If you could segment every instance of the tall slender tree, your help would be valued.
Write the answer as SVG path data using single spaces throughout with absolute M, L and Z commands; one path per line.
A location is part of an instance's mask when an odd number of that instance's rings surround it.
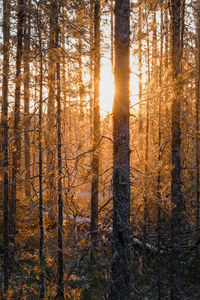
M 63 276 L 63 238 L 62 234 L 63 228 L 63 208 L 62 187 L 62 144 L 61 111 L 61 87 L 60 80 L 61 82 L 60 73 L 60 63 L 59 40 L 60 31 L 59 20 L 59 13 L 60 9 L 58 1 L 57 0 L 56 7 L 56 40 L 57 60 L 56 65 L 57 93 L 57 149 L 58 171 L 58 299 L 64 299 Z
M 158 250 L 157 263 L 157 285 L 158 295 L 157 299 L 160 300 L 162 296 L 161 295 L 161 273 L 160 258 L 161 236 L 161 191 L 160 193 L 161 187 L 161 170 L 160 166 L 161 160 L 161 151 L 162 133 L 161 129 L 162 113 L 162 100 L 163 92 L 162 94 L 163 84 L 162 78 L 163 74 L 163 5 L 161 2 L 160 7 L 161 11 L 160 12 L 160 36 L 161 34 L 160 41 L 160 56 L 159 77 L 159 87 L 160 91 L 159 95 L 158 112 L 158 165 L 157 188 L 157 205 L 158 209 L 157 220 L 157 246 Z
M 110 281 L 110 286 L 109 299 L 130 299 L 130 159 L 129 136 L 129 108 L 130 104 L 129 97 L 130 56 L 129 52 L 130 44 L 130 0 L 115 0 L 115 73 L 115 91 L 113 111 L 113 133 L 114 143 L 113 156 L 114 160 L 113 177 L 113 226 L 112 249 L 112 255 Z
M 138 23 L 138 60 L 139 78 L 139 123 L 138 127 L 139 131 L 138 132 L 140 136 L 140 147 L 142 143 L 142 122 L 142 38 L 141 34 L 142 28 L 142 9 L 140 4 L 139 8 Z
M 200 150 L 199 152 L 200 147 L 199 138 L 199 118 L 200 98 L 200 6 L 197 0 L 196 8 L 195 6 L 197 19 L 196 24 L 196 47 L 197 51 L 196 56 L 197 74 L 196 87 L 196 166 L 197 169 L 196 174 L 196 204 L 197 206 L 196 219 L 197 233 L 200 223 L 200 192 L 199 188 L 200 184 L 200 180 L 199 165 L 200 165 L 199 160 Z
M 93 143 L 94 149 L 92 160 L 92 175 L 91 198 L 91 238 L 93 245 L 91 255 L 92 260 L 95 256 L 96 248 L 95 241 L 97 237 L 98 229 L 98 205 L 99 183 L 99 148 L 95 149 L 95 148 L 98 143 L 100 139 L 100 1 L 95 1 L 94 8 L 94 92 L 93 115 Z
M 93 92 L 93 88 L 94 84 L 93 79 L 93 72 L 94 56 L 93 58 L 94 50 L 94 7 L 94 1 L 92 0 L 90 0 L 90 143 L 92 148 L 93 138 L 93 101 L 94 97 Z M 92 161 L 92 156 L 91 159 Z
M 39 41 L 39 59 L 40 57 L 39 66 L 39 115 L 38 138 L 38 146 L 39 154 L 38 158 L 39 164 L 39 224 L 40 228 L 39 249 L 40 272 L 40 299 L 44 299 L 45 289 L 44 266 L 45 261 L 43 249 L 44 245 L 44 238 L 43 205 L 43 180 L 42 182 L 43 176 L 43 162 L 42 139 L 42 125 L 43 103 L 43 60 L 42 37 L 42 31 L 41 12 L 42 8 L 41 7 L 41 3 L 38 3 L 37 12 L 38 37 Z
M 3 100 L 2 111 L 3 136 L 3 149 L 4 159 L 3 164 L 4 170 L 3 168 L 4 178 L 4 210 L 3 233 L 3 241 L 4 253 L 3 261 L 4 283 L 4 292 L 8 291 L 9 281 L 9 240 L 8 223 L 8 219 L 9 185 L 9 179 L 8 166 L 9 162 L 8 149 L 8 90 L 9 70 L 10 36 L 10 0 L 4 0 L 3 3 L 3 79 L 2 96 Z
M 12 243 L 14 248 L 15 243 L 16 227 L 16 210 L 17 190 L 16 183 L 17 179 L 17 175 L 19 171 L 20 167 L 21 151 L 21 136 L 20 129 L 21 131 L 20 116 L 21 94 L 21 73 L 22 53 L 23 31 L 24 7 L 24 0 L 18 0 L 17 5 L 17 42 L 16 65 L 16 72 L 15 79 L 16 77 L 15 88 L 15 95 L 14 118 L 14 142 L 13 157 L 12 180 L 11 200 L 10 207 L 10 231 Z
M 50 5 L 49 10 L 50 16 L 49 20 L 50 24 L 50 37 L 49 41 L 48 64 L 48 95 L 47 122 L 48 130 L 46 133 L 47 155 L 47 159 L 48 169 L 47 168 L 48 176 L 48 200 L 50 204 L 50 209 L 52 209 L 53 198 L 55 195 L 54 176 L 55 178 L 55 138 L 56 140 L 55 131 L 55 116 L 54 112 L 55 110 L 56 92 L 55 87 L 56 79 L 55 74 L 56 76 L 56 57 L 55 53 L 56 33 L 56 13 L 55 15 L 56 7 L 56 0 L 50 0 L 49 5 Z
M 111 17 L 110 21 L 111 27 L 111 70 L 113 74 L 114 72 L 114 7 L 113 0 L 111 0 L 111 8 L 110 6 L 111 12 Z
M 31 18 L 31 14 L 30 1 L 28 4 L 25 0 L 24 7 L 25 15 L 26 17 L 24 21 L 24 49 L 23 53 L 24 57 L 23 56 L 24 62 L 24 131 L 25 153 L 25 170 L 26 168 L 25 177 L 25 192 L 27 197 L 30 197 L 31 193 L 31 188 L 29 180 L 30 176 L 30 131 L 29 133 L 30 125 L 30 118 L 29 114 L 30 98 L 30 44 L 31 26 L 30 22 Z
M 183 298 L 182 291 L 181 268 L 180 262 L 180 258 L 182 250 L 181 241 L 181 204 L 182 200 L 181 187 L 181 140 L 180 119 L 181 97 L 181 37 L 180 33 L 181 25 L 180 19 L 181 20 L 181 0 L 171 0 L 171 48 L 172 70 L 173 87 L 172 110 L 172 126 L 171 130 L 172 138 L 172 171 L 171 194 L 171 201 L 174 207 L 172 211 L 171 228 L 171 247 L 170 274 L 170 294 L 172 300 L 179 300 Z

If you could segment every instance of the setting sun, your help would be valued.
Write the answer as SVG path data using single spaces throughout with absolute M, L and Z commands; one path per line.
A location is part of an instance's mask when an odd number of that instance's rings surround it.
M 108 113 L 112 112 L 112 107 L 114 95 L 114 78 L 113 74 L 111 70 L 111 66 L 110 62 L 106 61 L 104 62 L 103 63 L 101 69 L 101 74 L 100 93 L 100 101 L 101 113 L 102 115 L 106 115 Z
M 104 116 L 108 113 L 111 113 L 112 111 L 113 102 L 114 98 L 114 75 L 111 70 L 111 63 L 109 59 L 106 59 L 102 60 L 101 72 L 100 93 L 100 103 L 101 115 Z M 137 64 L 136 62 L 135 64 L 134 59 L 137 62 L 136 58 L 132 56 L 131 59 L 131 64 L 136 72 L 131 72 L 130 77 L 130 100 L 131 106 L 134 106 L 134 109 L 138 110 L 139 108 L 138 101 L 139 103 L 138 94 L 138 86 L 139 88 Z M 145 73 L 145 69 L 144 67 L 144 71 Z

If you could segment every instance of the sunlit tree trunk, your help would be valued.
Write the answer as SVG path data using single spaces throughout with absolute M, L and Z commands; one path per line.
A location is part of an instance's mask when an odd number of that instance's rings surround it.
M 161 211 L 162 213 L 161 206 L 161 191 L 160 193 L 161 185 L 161 170 L 160 165 L 162 157 L 161 156 L 161 152 L 162 134 L 161 130 L 162 124 L 162 99 L 163 95 L 162 91 L 163 87 L 163 78 L 162 80 L 163 72 L 163 6 L 161 2 L 160 7 L 161 5 L 160 18 L 160 56 L 159 77 L 159 91 L 160 89 L 159 97 L 158 118 L 158 166 L 157 187 L 157 205 L 158 209 L 157 222 L 157 247 L 158 251 L 157 258 L 157 298 L 158 300 L 162 299 L 161 292 L 161 286 L 162 288 L 161 279 L 161 269 L 160 258 L 161 236 Z
M 111 0 L 111 17 L 110 21 L 111 25 L 111 38 L 110 36 L 111 40 L 111 70 L 113 74 L 114 72 L 114 7 L 113 0 Z
M 100 1 L 96 1 L 94 5 L 94 93 L 93 116 L 93 147 L 95 148 L 98 143 L 100 139 Z M 95 258 L 96 252 L 96 242 L 98 230 L 98 210 L 99 176 L 99 148 L 94 150 L 92 160 L 92 175 L 91 198 L 91 238 L 93 245 L 91 255 L 91 259 Z
M 93 62 L 94 44 L 94 10 L 93 5 L 94 7 L 94 1 L 92 0 L 90 0 L 90 144 L 92 147 L 93 138 L 92 133 L 93 135 L 93 101 L 94 97 L 93 90 L 93 68 L 94 60 Z
M 185 24 L 185 0 L 181 0 L 181 51 L 180 49 L 181 53 L 181 59 L 183 56 L 184 40 L 184 36 Z
M 169 11 L 168 6 L 168 2 L 166 3 L 165 12 L 165 18 L 164 22 L 165 26 L 165 65 L 166 69 L 168 67 L 169 59 L 169 26 L 168 11 Z
M 171 0 L 171 47 L 172 69 L 173 87 L 172 110 L 172 132 L 171 130 L 172 138 L 172 171 L 171 194 L 171 201 L 174 206 L 172 211 L 171 228 L 171 247 L 170 274 L 170 296 L 172 300 L 179 300 L 183 298 L 182 291 L 182 286 L 181 271 L 180 258 L 182 250 L 181 243 L 181 204 L 182 200 L 181 187 L 181 141 L 180 118 L 181 90 L 180 91 L 181 75 L 181 37 L 180 33 L 181 25 L 180 20 L 181 4 L 181 0 Z
M 149 135 L 150 119 L 149 121 L 150 115 L 150 104 L 149 106 L 150 99 L 149 101 L 150 95 L 150 82 L 151 78 L 150 61 L 150 56 L 149 29 L 149 25 L 147 21 L 147 91 L 146 110 L 146 122 L 145 141 L 145 170 L 146 178 L 148 177 L 148 173 L 149 153 Z M 144 200 L 144 204 L 143 223 L 144 221 L 143 230 L 143 236 L 144 244 L 146 241 L 147 232 L 148 216 L 148 186 L 146 181 L 145 183 Z M 144 258 L 143 256 L 143 261 L 145 261 L 145 257 Z M 144 256 L 145 256 L 145 251 L 144 252 Z
M 196 47 L 197 51 L 196 56 L 197 74 L 196 87 L 196 162 L 197 166 L 196 177 L 196 201 L 197 205 L 196 218 L 197 234 L 199 235 L 199 231 L 198 231 L 200 223 L 199 221 L 200 215 L 200 189 L 199 191 L 200 182 L 199 165 L 200 165 L 199 161 L 200 151 L 199 152 L 200 148 L 199 137 L 200 139 L 199 132 L 199 116 L 200 96 L 200 4 L 197 3 L 196 7 L 197 15 L 196 13 L 197 18 L 196 25 Z
M 12 178 L 11 200 L 10 207 L 10 229 L 11 239 L 13 246 L 13 250 L 15 245 L 16 225 L 16 210 L 17 190 L 16 186 L 17 176 L 20 168 L 21 148 L 21 136 L 20 132 L 21 128 L 20 123 L 20 116 L 21 94 L 21 73 L 22 51 L 22 47 L 23 25 L 23 7 L 24 3 L 23 0 L 18 0 L 17 13 L 18 11 L 17 18 L 17 42 L 16 65 L 16 71 L 15 80 L 16 78 L 15 87 L 15 95 L 14 118 L 14 144 L 13 155 Z M 13 253 L 14 255 L 14 250 Z
M 157 71 L 158 69 L 158 54 L 157 35 L 157 12 L 156 10 L 157 6 L 156 3 L 154 8 L 153 15 L 153 30 L 152 49 L 152 57 L 151 76 L 152 89 L 151 91 L 153 98 L 150 102 L 151 106 L 152 113 L 152 117 L 150 118 L 151 122 L 151 127 L 150 132 L 154 132 L 154 130 L 156 130 L 157 123 L 156 125 L 156 118 L 153 116 L 157 115 L 158 99 L 157 95 L 158 83 Z M 155 141 L 154 144 L 155 146 Z
M 38 83 L 38 77 L 36 74 L 34 77 L 34 103 L 37 103 L 38 99 L 37 87 Z M 34 177 L 36 172 L 36 155 L 35 151 L 33 151 L 32 158 L 33 163 L 32 172 L 32 177 Z M 35 129 L 36 127 L 36 116 L 33 116 L 33 124 L 34 128 L 33 137 L 33 145 L 36 145 L 36 134 L 37 134 Z M 36 65 L 36 70 L 37 68 L 37 63 Z
M 78 71 L 78 75 L 79 93 L 79 97 L 80 113 L 79 118 L 80 126 L 83 126 L 84 114 L 84 109 L 83 111 L 84 106 L 83 101 L 84 100 L 83 97 L 84 93 L 83 92 L 84 87 L 83 82 L 83 70 L 82 55 L 83 49 L 82 40 L 82 36 L 79 32 L 78 34 L 78 62 L 79 66 Z M 82 12 L 83 8 L 81 4 L 79 7 L 78 14 L 78 22 L 79 24 L 80 22 L 79 27 L 82 21 Z M 79 138 L 80 138 L 79 147 L 80 152 L 84 151 L 83 150 L 83 138 L 82 133 Z M 81 31 L 81 27 L 79 30 Z
M 58 170 L 58 299 L 64 299 L 63 275 L 63 236 L 62 232 L 63 224 L 63 209 L 62 186 L 62 147 L 61 114 L 61 97 L 60 70 L 60 64 L 59 41 L 59 37 L 60 33 L 59 24 L 59 4 L 57 3 L 56 11 L 55 13 L 57 14 L 56 19 L 56 38 L 57 60 L 56 64 L 57 94 L 57 148 Z
M 9 243 L 8 220 L 8 212 L 9 190 L 9 185 L 8 162 L 8 158 L 9 160 L 8 153 L 8 90 L 9 70 L 10 36 L 10 0 L 4 0 L 3 3 L 3 75 L 2 98 L 3 101 L 2 106 L 2 114 L 3 136 L 3 161 L 4 191 L 4 195 L 3 228 L 3 263 L 4 285 L 4 292 L 8 291 L 9 281 Z
M 138 129 L 140 146 L 140 150 L 141 152 L 142 142 L 142 131 L 143 127 L 142 120 L 142 38 L 141 34 L 142 28 L 142 9 L 140 5 L 139 7 L 138 25 L 138 60 L 139 78 L 139 122 Z
M 54 182 L 55 174 L 55 144 L 56 146 L 55 137 L 55 103 L 56 99 L 55 86 L 56 81 L 55 77 L 56 67 L 55 42 L 56 36 L 56 18 L 55 14 L 56 8 L 56 0 L 50 0 L 50 38 L 49 42 L 48 65 L 48 96 L 47 119 L 47 125 L 48 129 L 47 129 L 45 138 L 47 146 L 47 162 L 48 166 L 47 170 L 48 182 L 48 200 L 50 205 L 50 209 L 52 209 L 53 203 L 53 199 L 55 195 L 55 186 Z
M 25 152 L 25 170 L 26 168 L 25 175 L 25 192 L 27 197 L 30 197 L 31 194 L 30 175 L 30 131 L 29 133 L 30 125 L 29 107 L 30 99 L 30 68 L 29 64 L 30 60 L 30 39 L 31 29 L 30 18 L 31 12 L 26 3 L 25 1 L 25 7 L 24 7 L 26 15 L 24 34 L 24 54 L 23 52 L 24 58 L 24 127 L 25 133 L 24 131 Z
M 112 249 L 112 255 L 110 281 L 109 299 L 130 299 L 130 159 L 129 136 L 129 108 L 130 104 L 129 97 L 130 56 L 129 52 L 130 44 L 130 0 L 116 0 L 115 3 L 115 83 L 115 93 L 113 111 L 113 127 L 114 149 L 113 190 L 113 226 Z

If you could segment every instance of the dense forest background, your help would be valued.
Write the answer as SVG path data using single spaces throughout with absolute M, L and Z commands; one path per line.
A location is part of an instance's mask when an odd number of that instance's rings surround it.
M 1 23 L 0 45 L 1 49 L 0 112 L 0 225 L 0 294 L 3 299 L 146 299 L 200 300 L 200 122 L 199 118 L 200 102 L 200 2 L 189 0 L 134 0 L 76 0 L 2 0 L 0 5 Z

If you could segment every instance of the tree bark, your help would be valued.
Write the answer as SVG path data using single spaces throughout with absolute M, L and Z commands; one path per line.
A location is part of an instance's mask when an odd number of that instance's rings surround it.
M 92 148 L 93 138 L 93 101 L 94 97 L 93 88 L 93 76 L 94 61 L 93 57 L 94 47 L 94 7 L 93 9 L 94 4 L 93 0 L 90 0 L 90 144 Z M 92 160 L 92 155 L 91 157 L 91 162 Z
M 180 122 L 181 86 L 181 45 L 180 30 L 181 26 L 180 22 L 181 0 L 171 0 L 171 48 L 173 89 L 172 108 L 172 126 L 171 130 L 172 138 L 172 171 L 171 194 L 171 201 L 174 207 L 172 211 L 171 228 L 171 245 L 170 276 L 170 296 L 172 300 L 179 300 L 183 298 L 182 291 L 182 284 L 181 273 L 180 256 L 182 251 L 181 242 L 181 204 L 182 200 L 181 189 L 181 137 Z
M 63 299 L 64 300 L 63 274 L 63 238 L 62 234 L 63 222 L 63 210 L 62 187 L 62 146 L 61 115 L 61 99 L 60 95 L 61 95 L 60 72 L 60 64 L 59 41 L 59 30 L 60 32 L 58 19 L 59 17 L 59 5 L 57 2 L 56 13 L 56 40 L 57 60 L 56 64 L 57 86 L 57 148 L 58 170 L 58 299 L 62 300 Z
M 56 8 L 56 0 L 50 0 L 50 33 L 49 48 L 50 48 L 48 56 L 48 96 L 47 119 L 47 123 L 48 129 L 46 133 L 47 154 L 47 158 L 48 170 L 47 168 L 48 176 L 47 174 L 48 180 L 48 200 L 50 208 L 52 210 L 53 203 L 53 199 L 55 195 L 54 179 L 55 175 L 55 149 L 56 141 L 55 143 L 56 138 L 55 129 L 55 113 L 54 115 L 56 96 L 55 87 L 56 77 L 55 79 L 56 67 L 56 57 L 55 53 L 56 33 L 56 18 L 55 14 Z
M 20 121 L 20 116 L 21 94 L 21 73 L 22 51 L 23 30 L 24 0 L 18 0 L 17 15 L 17 43 L 16 66 L 16 73 L 15 80 L 16 78 L 15 89 L 15 95 L 14 118 L 14 142 L 13 157 L 12 180 L 11 198 L 10 209 L 10 229 L 11 239 L 13 246 L 13 251 L 15 246 L 16 224 L 16 210 L 17 190 L 16 185 L 17 175 L 19 171 L 20 167 L 21 149 L 21 143 L 20 128 L 21 130 Z M 13 253 L 14 255 L 14 250 Z
M 30 64 L 29 66 L 30 58 L 30 42 L 31 26 L 30 21 L 31 15 L 31 11 L 25 1 L 25 12 L 26 16 L 24 34 L 24 54 L 23 52 L 24 58 L 24 126 L 25 134 L 24 132 L 25 152 L 25 170 L 26 168 L 25 177 L 25 193 L 28 198 L 30 197 L 31 193 L 31 186 L 29 181 L 30 179 L 30 166 L 29 168 L 30 162 L 30 133 L 28 132 L 30 128 L 30 118 L 29 114 L 30 96 Z
M 200 183 L 199 164 L 200 166 L 199 160 L 200 150 L 199 152 L 200 147 L 199 138 L 199 116 L 200 96 L 200 6 L 197 2 L 196 8 L 197 14 L 196 12 L 197 17 L 196 28 L 196 47 L 197 51 L 196 58 L 197 71 L 196 90 L 196 162 L 197 166 L 196 179 L 196 204 L 197 208 L 196 214 L 196 218 L 197 234 L 199 234 L 199 231 L 198 231 L 200 223 L 200 191 L 199 189 Z
M 10 0 L 4 0 L 3 3 L 3 79 L 2 96 L 3 100 L 2 109 L 2 114 L 3 136 L 3 153 L 4 159 L 3 163 L 4 181 L 4 209 L 3 214 L 4 212 L 3 218 L 4 216 L 3 223 L 3 249 L 4 247 L 3 256 L 3 262 L 4 284 L 4 292 L 8 291 L 9 281 L 9 242 L 8 219 L 8 213 L 9 191 L 9 182 L 8 165 L 9 161 L 8 152 L 8 92 L 9 70 L 10 38 Z
M 157 187 L 157 198 L 158 196 L 157 204 L 158 208 L 157 221 L 157 247 L 158 251 L 157 260 L 157 299 L 160 300 L 162 296 L 161 295 L 161 289 L 162 285 L 161 280 L 161 271 L 160 258 L 161 236 L 161 215 L 162 211 L 161 200 L 161 191 L 160 193 L 161 187 L 161 170 L 160 166 L 161 160 L 161 150 L 162 134 L 161 130 L 162 122 L 162 100 L 163 78 L 162 80 L 163 72 L 163 6 L 161 2 L 160 7 L 161 5 L 160 20 L 160 56 L 159 77 L 159 87 L 160 91 L 159 96 L 158 119 L 158 166 Z
M 111 25 L 111 70 L 113 74 L 114 72 L 114 9 L 113 0 L 111 0 L 111 17 L 110 21 Z
M 39 35 L 39 45 L 40 65 L 39 69 L 40 67 L 39 98 L 39 115 L 38 142 L 39 158 L 38 156 L 39 164 L 39 224 L 40 228 L 39 249 L 40 273 L 40 299 L 44 299 L 45 290 L 44 273 L 44 268 L 45 260 L 43 252 L 44 238 L 43 212 L 43 184 L 42 180 L 43 176 L 43 165 L 42 144 L 42 122 L 43 100 L 43 62 L 42 41 L 41 16 L 40 14 L 41 8 L 42 7 L 39 7 L 37 18 L 38 29 Z
M 114 158 L 113 181 L 113 226 L 112 249 L 112 255 L 110 281 L 109 299 L 130 299 L 130 159 L 129 136 L 129 108 L 130 104 L 129 97 L 130 58 L 129 50 L 130 46 L 130 0 L 116 0 L 115 3 L 115 84 L 115 91 L 113 111 L 113 131 L 114 145 L 113 154 Z
M 94 8 L 94 93 L 93 116 L 93 147 L 95 148 L 100 139 L 100 1 L 95 1 Z M 99 186 L 99 149 L 97 149 L 93 152 L 92 163 L 92 175 L 91 198 L 91 240 L 93 245 L 91 253 L 91 260 L 95 259 L 96 253 L 96 242 L 98 231 L 98 196 L 99 190 L 98 192 Z
M 138 25 L 138 60 L 139 78 L 139 121 L 138 130 L 139 136 L 140 150 L 141 152 L 142 146 L 142 132 L 143 128 L 142 115 L 142 39 L 141 35 L 142 27 L 142 10 L 140 5 L 139 7 Z

